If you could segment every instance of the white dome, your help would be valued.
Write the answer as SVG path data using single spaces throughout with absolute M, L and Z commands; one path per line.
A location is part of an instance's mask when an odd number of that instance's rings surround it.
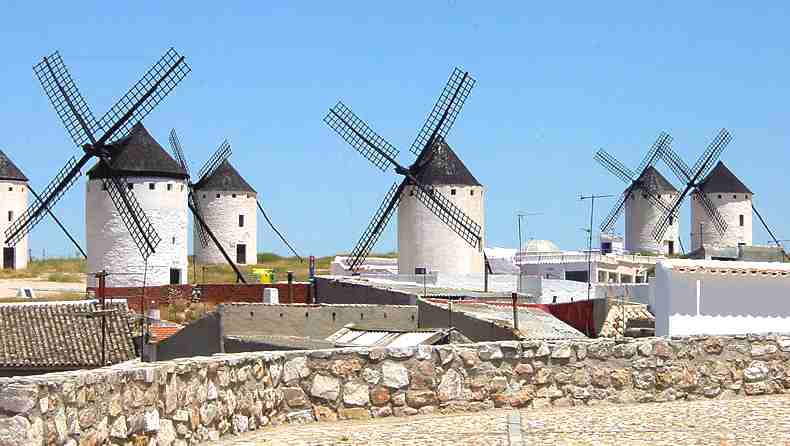
M 540 240 L 534 239 L 528 241 L 525 246 L 525 252 L 559 252 L 561 251 L 556 244 L 549 240 Z

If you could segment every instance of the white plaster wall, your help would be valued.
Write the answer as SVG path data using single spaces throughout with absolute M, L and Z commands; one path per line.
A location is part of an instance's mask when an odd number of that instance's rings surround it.
M 708 215 L 698 201 L 692 198 L 691 203 L 691 238 L 692 250 L 700 248 L 699 228 L 702 221 L 702 243 L 708 245 L 737 246 L 740 242 L 752 246 L 752 207 L 751 194 L 715 193 L 709 193 L 708 197 L 722 216 L 727 225 L 727 229 L 722 237 L 711 223 Z M 744 227 L 740 226 L 739 216 L 744 214 Z
M 556 296 L 556 303 L 563 303 L 587 299 L 587 283 L 558 279 L 549 279 L 538 276 L 521 276 L 521 293 L 533 295 L 533 302 L 548 304 L 553 303 Z M 590 298 L 626 298 L 632 302 L 648 304 L 649 300 L 650 284 L 598 284 L 594 283 L 591 289 Z
M 5 242 L 5 230 L 27 209 L 28 192 L 27 183 L 22 181 L 4 180 L 0 182 L 0 236 L 2 239 L 2 247 L 6 247 Z M 15 245 L 15 269 L 22 269 L 26 268 L 29 260 L 28 241 L 27 235 Z M 8 212 L 13 211 L 12 221 L 8 221 Z M 2 266 L 2 252 L 0 249 L 0 269 Z M 44 216 L 45 219 L 50 217 Z
M 625 215 L 625 250 L 631 252 L 645 252 L 661 254 L 668 254 L 668 241 L 674 242 L 674 253 L 680 252 L 679 241 L 679 227 L 677 219 L 670 225 L 664 235 L 660 244 L 653 239 L 653 230 L 663 215 L 663 211 L 655 208 L 643 195 L 641 190 L 636 190 L 626 202 Z M 675 198 L 677 194 L 673 193 L 665 193 L 660 196 L 667 203 L 671 203 Z
M 428 266 L 430 270 L 451 274 L 483 274 L 483 254 L 481 249 L 471 246 L 439 219 L 412 194 L 412 185 L 405 189 L 398 210 L 398 244 L 399 260 L 398 265 L 400 273 L 412 273 L 415 267 Z M 485 240 L 484 203 L 483 186 L 438 186 L 437 189 L 481 226 L 482 247 Z M 451 189 L 456 189 L 456 195 L 451 195 Z
M 197 192 L 197 199 L 205 220 L 232 260 L 236 262 L 236 250 L 237 244 L 246 244 L 246 264 L 257 264 L 257 216 L 256 193 L 201 190 Z M 193 246 L 196 264 L 223 264 L 227 262 L 215 244 L 210 239 L 207 247 L 202 246 L 197 232 L 199 223 L 193 219 Z M 244 226 L 239 228 L 238 221 L 239 215 L 244 215 Z
M 677 266 L 695 266 L 692 262 L 667 261 L 657 264 L 654 293 L 654 313 L 656 317 L 656 336 L 714 335 L 777 332 L 785 332 L 790 326 L 790 300 L 786 299 L 790 291 L 790 268 L 787 264 L 771 263 L 708 261 L 695 263 L 709 268 L 719 268 L 714 272 L 679 272 Z
M 131 177 L 127 180 L 134 184 L 134 195 L 154 226 L 161 239 L 155 253 L 149 257 L 145 285 L 163 285 L 170 283 L 170 268 L 181 269 L 181 282 L 186 284 L 188 271 L 187 250 L 187 188 L 184 180 L 155 177 Z M 107 286 L 114 287 L 142 286 L 145 269 L 144 261 L 107 192 L 102 189 L 102 180 L 88 180 L 86 191 L 86 212 L 87 268 L 89 273 L 104 269 L 113 274 L 107 277 Z M 88 286 L 95 286 L 95 278 L 88 274 Z M 154 190 L 149 189 L 149 183 L 154 183 Z M 172 184 L 172 189 L 168 191 L 167 184 Z

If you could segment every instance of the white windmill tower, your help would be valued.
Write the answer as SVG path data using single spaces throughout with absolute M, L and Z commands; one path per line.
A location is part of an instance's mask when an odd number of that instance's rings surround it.
M 398 267 L 401 272 L 412 272 L 418 267 L 426 267 L 431 271 L 453 274 L 481 274 L 484 266 L 483 252 L 467 243 L 415 197 L 415 186 L 411 185 L 405 189 L 398 208 Z M 422 184 L 430 186 L 446 197 L 469 217 L 480 225 L 480 233 L 484 235 L 484 188 L 475 178 L 446 142 L 442 141 L 435 149 L 432 160 L 416 175 Z
M 450 274 L 481 273 L 484 267 L 483 241 L 483 189 L 446 143 L 445 138 L 476 81 L 468 73 L 456 68 L 452 73 L 443 91 L 410 149 L 417 159 L 407 167 L 396 161 L 399 151 L 376 133 L 347 107 L 342 102 L 331 108 L 324 121 L 344 139 L 374 165 L 383 171 L 390 167 L 405 178 L 392 186 L 349 257 L 350 270 L 357 271 L 371 251 L 398 206 L 403 206 L 398 215 L 399 270 L 401 274 L 413 274 L 415 267 L 424 267 Z
M 699 185 L 698 189 L 703 191 L 725 223 L 723 232 L 717 232 L 717 226 L 704 208 L 703 202 L 694 194 L 691 205 L 691 239 L 692 249 L 696 249 L 705 244 L 728 246 L 752 245 L 752 191 L 726 167 L 720 160 L 716 165 Z
M 109 146 L 111 155 L 111 166 L 114 171 L 126 177 L 128 190 L 133 193 L 161 240 L 155 251 L 147 261 L 146 285 L 184 284 L 187 278 L 187 228 L 188 222 L 187 193 L 187 172 L 160 146 L 139 122 L 131 130 L 128 136 Z M 105 181 L 111 174 L 102 163 L 98 163 L 86 173 L 89 179 L 86 190 L 87 264 L 88 271 L 98 271 L 105 269 L 112 274 L 107 279 L 107 286 L 113 287 L 142 286 L 144 266 L 136 245 L 126 228 L 123 215 L 118 212 L 105 188 Z
M 674 214 L 665 232 L 659 237 L 654 236 L 655 227 L 676 197 L 678 192 L 654 166 L 664 150 L 671 146 L 672 137 L 662 132 L 645 157 L 635 173 L 611 155 L 602 149 L 595 154 L 594 158 L 616 176 L 629 184 L 602 224 L 601 233 L 609 233 L 614 227 L 621 214 L 625 211 L 625 250 L 633 253 L 674 254 L 679 246 L 678 231 L 678 220 Z
M 0 230 L 4 231 L 11 225 L 13 221 L 26 210 L 28 198 L 28 179 L 16 165 L 8 158 L 4 152 L 0 151 Z M 2 269 L 21 269 L 26 268 L 28 261 L 28 242 L 26 234 L 14 245 L 9 246 L 3 243 L 2 264 Z
M 257 264 L 257 211 L 256 207 L 257 193 L 244 179 L 226 158 L 214 171 L 200 176 L 194 187 L 202 214 L 206 222 L 213 230 L 220 241 L 231 254 L 235 253 L 234 260 L 236 264 Z M 224 263 L 225 259 L 214 244 L 203 245 L 199 240 L 199 232 L 196 224 L 193 233 L 195 262 L 202 264 Z

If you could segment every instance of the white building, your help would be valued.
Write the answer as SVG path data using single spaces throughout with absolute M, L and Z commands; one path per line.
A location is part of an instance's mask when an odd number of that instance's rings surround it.
M 726 222 L 727 228 L 723 235 L 717 231 L 708 214 L 697 199 L 692 194 L 691 207 L 691 242 L 692 250 L 698 249 L 702 244 L 727 246 L 752 245 L 752 191 L 743 183 L 720 161 L 700 184 L 699 189 L 705 193 Z M 702 236 L 700 240 L 700 227 Z
M 28 261 L 28 242 L 27 235 L 18 241 L 15 246 L 6 246 L 4 232 L 27 208 L 28 179 L 22 172 L 4 153 L 0 150 L 0 236 L 2 236 L 2 265 L 3 269 L 23 269 L 27 267 Z
M 647 190 L 651 190 L 655 198 L 660 198 L 669 207 L 679 192 L 659 171 L 652 167 L 647 167 L 637 180 L 640 185 L 633 189 L 625 204 L 625 250 L 632 253 L 667 254 L 674 254 L 679 246 L 678 238 L 679 230 L 678 222 L 673 218 L 660 243 L 656 241 L 653 235 L 654 229 L 664 214 L 664 210 L 656 206 L 648 199 Z
M 128 185 L 157 232 L 161 240 L 154 253 L 148 259 L 146 272 L 145 263 L 124 222 L 103 185 L 102 179 L 108 176 L 106 169 L 99 163 L 89 170 L 86 192 L 87 270 L 91 272 L 105 270 L 110 273 L 106 283 L 108 287 L 136 287 L 144 284 L 152 286 L 187 283 L 187 193 L 187 174 L 173 158 L 158 144 L 142 125 L 138 123 L 132 129 L 129 135 L 112 145 L 112 166 L 127 178 Z M 88 274 L 88 286 L 95 286 L 95 278 Z
M 470 218 L 480 225 L 482 238 L 480 247 L 472 247 L 436 216 L 415 197 L 414 186 L 406 186 L 398 208 L 398 265 L 400 274 L 413 274 L 415 267 L 427 267 L 429 271 L 453 275 L 483 274 L 484 265 L 482 248 L 484 245 L 484 188 L 474 177 L 445 141 L 435 151 L 433 160 L 417 174 L 417 179 L 424 184 L 432 186 L 462 210 Z
M 777 332 L 787 332 L 790 327 L 790 264 L 782 263 L 699 260 L 679 260 L 674 259 L 660 261 L 656 268 L 656 275 L 651 305 L 656 318 L 656 336 L 714 335 Z
M 210 175 L 195 185 L 195 192 L 203 218 L 233 261 L 238 264 L 257 264 L 257 193 L 241 176 L 235 168 L 226 160 Z M 227 262 L 211 239 L 205 248 L 201 243 L 198 234 L 198 223 L 195 219 L 193 227 L 193 245 L 196 264 L 217 264 Z

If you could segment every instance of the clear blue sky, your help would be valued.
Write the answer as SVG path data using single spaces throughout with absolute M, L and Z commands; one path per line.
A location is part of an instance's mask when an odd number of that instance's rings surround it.
M 43 56 L 59 49 L 95 114 L 100 115 L 171 45 L 187 56 L 193 72 L 144 123 L 165 147 L 170 127 L 178 128 L 189 159 L 197 168 L 225 136 L 234 144 L 233 162 L 258 191 L 263 202 L 294 244 L 306 254 L 327 255 L 351 248 L 396 175 L 375 170 L 321 122 L 327 108 L 341 98 L 402 152 L 402 161 L 411 162 L 408 148 L 454 65 L 467 69 L 479 80 L 448 140 L 487 191 L 486 219 L 488 246 L 515 246 L 516 210 L 544 212 L 528 222 L 528 237 L 552 239 L 566 249 L 584 246 L 589 204 L 577 201 L 579 193 L 620 193 L 624 186 L 591 159 L 594 151 L 602 146 L 633 168 L 662 129 L 673 134 L 675 148 L 691 165 L 720 127 L 729 127 L 735 138 L 721 158 L 755 193 L 755 203 L 781 238 L 790 238 L 786 175 L 790 166 L 789 7 L 785 2 L 631 2 L 548 5 L 452 0 L 431 2 L 307 2 L 276 6 L 274 2 L 215 2 L 87 3 L 68 2 L 44 6 L 29 2 L 2 3 L 0 29 L 3 54 L 0 145 L 27 174 L 35 187 L 42 188 L 70 155 L 78 153 L 41 91 L 30 67 Z M 56 207 L 66 224 L 84 240 L 84 178 Z M 73 252 L 54 225 L 46 219 L 30 236 L 35 254 Z M 259 249 L 287 253 L 260 219 Z M 395 249 L 394 221 L 376 251 Z M 684 206 L 681 231 L 687 241 L 689 214 Z M 756 226 L 754 242 L 765 243 L 769 236 Z M 595 225 L 609 209 L 601 209 Z

